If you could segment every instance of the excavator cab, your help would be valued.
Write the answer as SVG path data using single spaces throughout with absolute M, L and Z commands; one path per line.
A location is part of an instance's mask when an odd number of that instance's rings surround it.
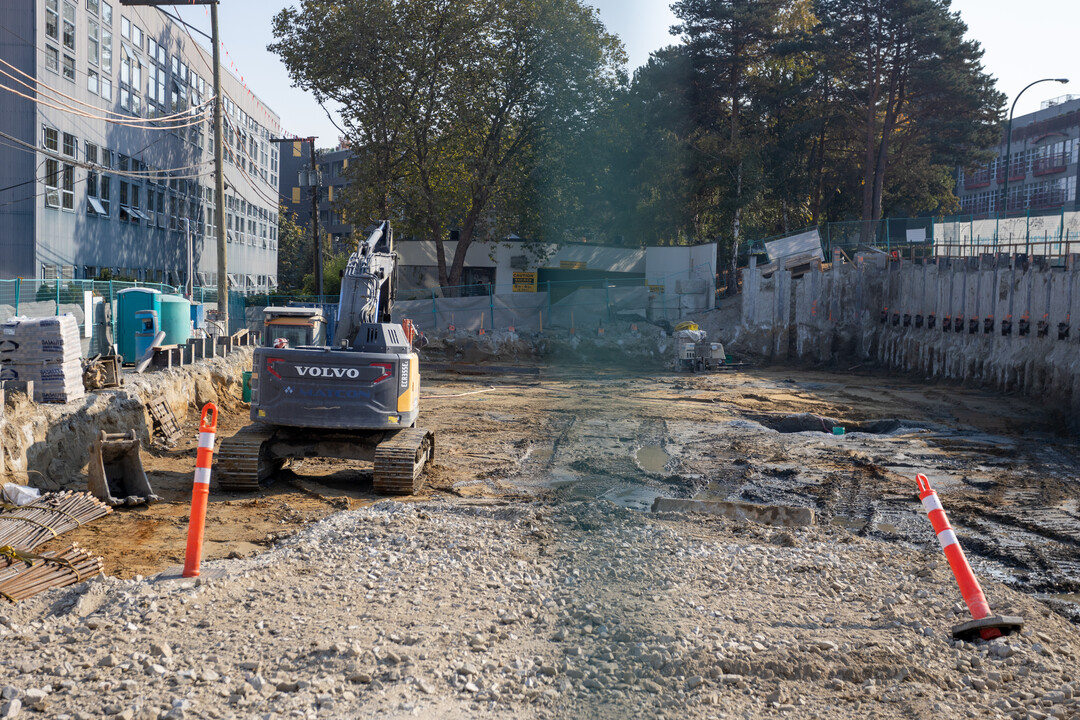
M 321 309 L 309 307 L 266 307 L 264 311 L 264 325 L 262 346 L 266 347 L 291 348 L 316 346 L 323 347 L 327 346 L 327 325 L 325 315 Z

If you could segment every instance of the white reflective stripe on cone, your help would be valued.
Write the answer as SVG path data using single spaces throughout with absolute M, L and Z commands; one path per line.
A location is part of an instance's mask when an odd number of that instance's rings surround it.
M 922 503 L 927 513 L 937 510 L 944 510 L 936 493 L 934 493 L 922 499 Z
M 204 468 L 198 467 L 195 469 L 194 480 L 195 484 L 204 484 L 208 485 L 210 482 L 210 475 L 211 471 L 210 468 Z
M 951 528 L 940 532 L 937 536 L 944 551 L 944 549 L 949 546 L 958 543 L 957 537 Z
M 201 448 L 206 448 L 213 449 L 215 438 L 215 433 L 207 432 L 200 432 L 198 447 Z

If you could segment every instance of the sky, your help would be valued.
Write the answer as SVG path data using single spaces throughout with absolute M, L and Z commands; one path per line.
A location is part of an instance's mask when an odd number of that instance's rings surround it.
M 1080 3 L 1075 0 L 1030 0 L 1022 5 L 1013 0 L 952 0 L 952 7 L 969 27 L 968 38 L 978 40 L 985 50 L 984 68 L 998 79 L 998 89 L 1008 95 L 1010 105 L 1023 87 L 1034 80 L 1049 77 L 1071 77 L 1070 84 L 1042 83 L 1025 92 L 1015 108 L 1016 117 L 1037 110 L 1042 101 L 1066 94 L 1080 95 L 1080 64 L 1075 53 L 1076 33 L 1080 23 Z M 265 48 L 273 39 L 271 29 L 272 17 L 282 8 L 295 3 L 281 0 L 222 0 L 218 11 L 226 53 L 224 65 L 243 77 L 256 96 L 281 116 L 284 132 L 299 136 L 318 135 L 320 148 L 334 146 L 340 134 L 310 94 L 292 87 L 283 63 Z M 623 39 L 631 71 L 646 62 L 651 52 L 676 41 L 668 32 L 676 21 L 666 0 L 592 0 L 609 30 Z M 204 6 L 174 7 L 185 20 L 209 33 L 209 17 Z

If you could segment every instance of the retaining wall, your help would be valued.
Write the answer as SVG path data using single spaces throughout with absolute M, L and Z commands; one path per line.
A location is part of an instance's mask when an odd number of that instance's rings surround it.
M 1080 409 L 1080 330 L 1070 320 L 1074 313 L 1080 318 L 1080 254 L 1054 260 L 997 255 L 958 259 L 935 258 L 917 264 L 874 254 L 856 256 L 853 262 L 841 262 L 839 256 L 825 269 L 818 265 L 797 279 L 788 271 L 777 271 L 767 278 L 754 266 L 745 271 L 741 321 L 731 345 L 740 351 L 771 359 L 811 360 L 819 363 L 872 361 L 893 369 L 990 387 L 1007 392 L 1018 391 L 1075 409 Z
M 85 489 L 85 467 L 93 439 L 103 430 L 111 433 L 135 430 L 145 450 L 150 444 L 152 423 L 145 404 L 156 398 L 165 398 L 181 423 L 206 402 L 215 402 L 223 412 L 233 412 L 247 416 L 247 407 L 240 405 L 242 371 L 251 368 L 252 348 L 238 348 L 228 356 L 204 360 L 178 368 L 150 371 L 140 375 L 125 370 L 122 388 L 88 393 L 85 399 L 65 404 L 35 404 L 21 394 L 8 397 L 0 427 L 0 435 L 4 464 L 12 479 L 44 490 Z

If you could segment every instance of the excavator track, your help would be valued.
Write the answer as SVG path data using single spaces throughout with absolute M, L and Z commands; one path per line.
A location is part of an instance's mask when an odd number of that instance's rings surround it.
M 262 483 L 275 473 L 282 465 L 281 461 L 275 462 L 265 458 L 262 449 L 264 444 L 274 436 L 275 428 L 259 425 L 250 425 L 242 429 L 230 438 L 221 441 L 214 460 L 214 475 L 219 489 L 226 491 L 253 492 L 259 490 Z
M 402 430 L 391 438 L 379 444 L 375 451 L 373 489 L 375 493 L 382 495 L 412 495 L 419 491 L 423 483 L 422 474 L 425 464 L 434 458 L 435 446 L 435 437 L 433 431 L 416 428 L 408 428 Z

